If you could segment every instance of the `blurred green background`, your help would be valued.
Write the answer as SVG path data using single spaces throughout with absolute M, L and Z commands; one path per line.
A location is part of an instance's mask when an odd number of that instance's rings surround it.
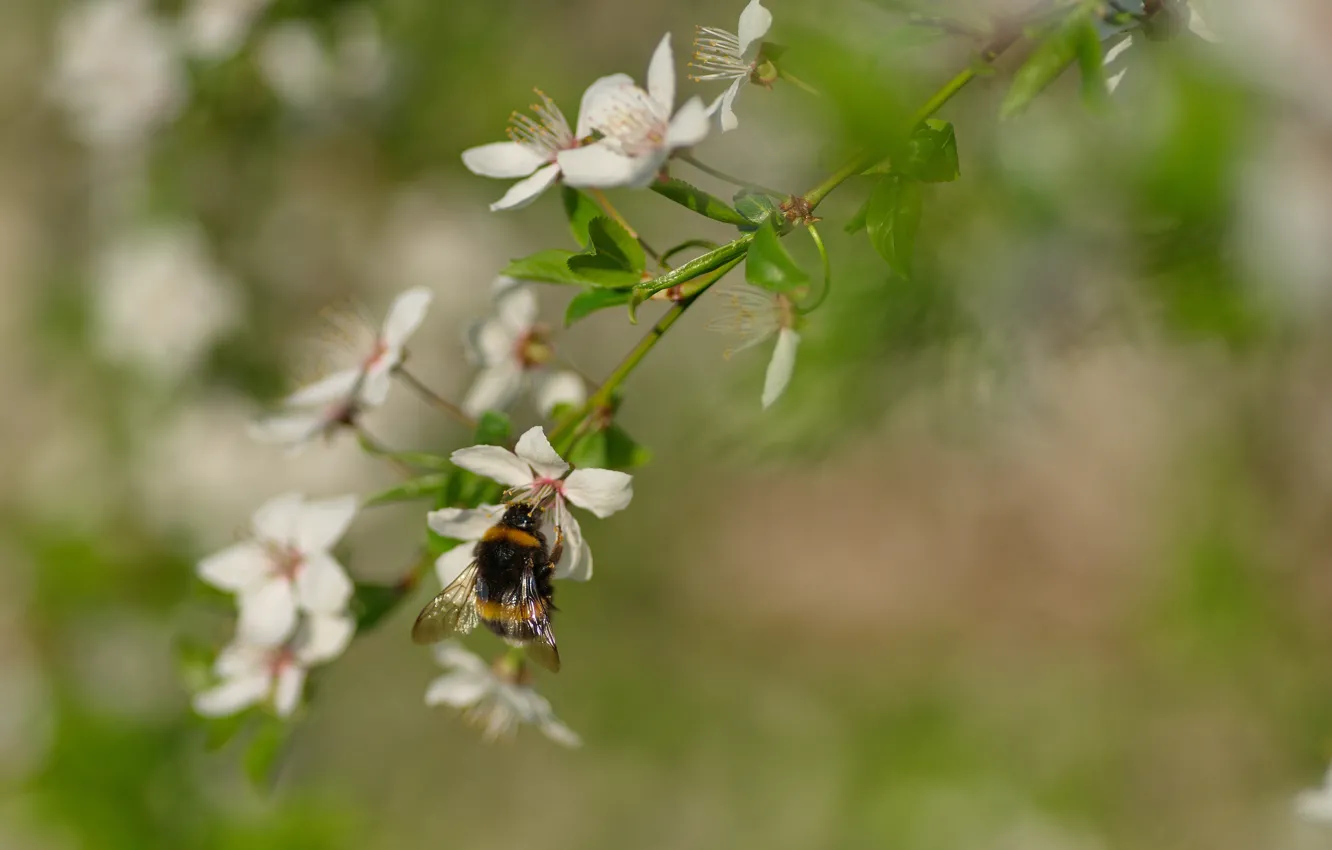
M 173 659 L 181 634 L 223 643 L 230 625 L 196 589 L 192 563 L 231 541 L 261 500 L 294 487 L 316 496 L 375 492 L 395 479 L 345 440 L 292 455 L 248 441 L 244 423 L 319 366 L 320 310 L 352 301 L 376 316 L 401 288 L 429 285 L 437 300 L 412 349 L 416 371 L 456 398 L 472 375 L 462 356 L 462 329 L 488 308 L 490 278 L 509 258 L 571 243 L 554 196 L 509 215 L 485 210 L 505 188 L 461 169 L 462 148 L 500 139 L 508 115 L 541 86 L 573 116 L 583 85 L 616 70 L 642 78 L 652 47 L 670 29 L 682 67 L 695 23 L 733 28 L 742 3 L 484 2 L 275 0 L 229 57 L 182 59 L 175 91 L 156 95 L 162 117 L 136 143 L 86 144 L 54 69 L 78 62 L 58 33 L 81 4 L 7 2 L 0 34 L 0 388 L 0 790 L 0 848 L 90 848 L 708 847 L 1052 850 L 1323 847 L 1332 837 L 1293 818 L 1291 795 L 1318 780 L 1332 751 L 1332 576 L 1327 570 L 1332 490 L 1332 105 L 1325 49 L 1332 23 L 1322 0 L 1211 5 L 1220 45 L 1189 36 L 1134 46 L 1111 107 L 1090 111 L 1064 78 L 1018 118 L 994 117 L 1021 46 L 944 110 L 957 127 L 963 179 L 928 188 L 914 280 L 894 279 L 861 235 L 841 233 L 871 184 L 854 179 L 820 208 L 835 267 L 832 296 L 808 321 L 793 385 L 772 411 L 758 411 L 766 345 L 723 361 L 729 341 L 703 329 L 725 299 L 704 298 L 630 379 L 620 421 L 655 452 L 624 515 L 585 526 L 596 550 L 596 579 L 559 588 L 562 673 L 537 684 L 585 745 L 567 752 L 526 728 L 516 741 L 487 746 L 453 713 L 421 702 L 436 667 L 406 636 L 426 589 L 324 672 L 269 792 L 252 788 L 242 771 L 243 741 L 210 753 Z M 791 192 L 812 186 L 861 144 L 875 144 L 970 58 L 964 37 L 919 43 L 896 3 L 772 3 L 788 66 L 824 93 L 748 90 L 739 102 L 740 129 L 699 147 L 700 159 Z M 188 227 L 223 285 L 140 290 L 104 271 L 114 246 L 164 222 Z M 342 553 L 355 577 L 389 581 L 407 569 L 422 538 L 421 509 L 407 504 L 362 514 Z M 469 436 L 400 391 L 368 423 L 390 445 L 450 451 Z M 561 356 L 594 378 L 606 374 L 643 331 L 612 309 L 560 337 Z M 627 218 L 659 245 L 728 231 L 646 193 L 614 193 Z M 129 40 L 107 89 L 153 103 Z M 966 20 L 984 21 L 1001 3 L 934 3 Z M 189 10 L 164 2 L 143 7 L 171 34 Z M 542 303 L 555 324 L 570 293 L 549 286 Z M 678 164 L 675 173 L 725 196 L 727 187 Z M 791 249 L 813 269 L 809 240 L 795 233 Z M 683 79 L 682 94 L 719 92 Z

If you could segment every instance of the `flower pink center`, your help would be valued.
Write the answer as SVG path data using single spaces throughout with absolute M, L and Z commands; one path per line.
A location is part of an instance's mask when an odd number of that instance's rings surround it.
M 367 371 L 375 367 L 389 353 L 389 347 L 382 337 L 377 337 L 369 354 L 363 362 L 363 369 Z
M 304 553 L 293 546 L 272 544 L 269 548 L 271 565 L 274 574 L 290 581 L 294 581 L 304 566 L 305 562 Z
M 530 370 L 542 367 L 551 360 L 554 355 L 554 351 L 548 339 L 548 329 L 542 325 L 534 325 L 528 329 L 515 340 L 513 352 L 514 359 L 526 370 Z
M 279 675 L 286 669 L 294 664 L 296 659 L 294 651 L 287 646 L 277 648 L 270 652 L 268 659 L 268 667 L 270 675 L 275 677 Z

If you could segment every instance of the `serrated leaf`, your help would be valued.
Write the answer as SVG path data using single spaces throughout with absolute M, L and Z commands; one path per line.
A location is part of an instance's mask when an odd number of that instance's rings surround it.
M 578 190 L 566 185 L 561 185 L 561 194 L 564 208 L 569 224 L 571 232 L 577 244 L 581 247 L 586 247 L 589 242 L 588 226 L 593 219 L 603 214 L 600 208 L 593 199 Z
M 936 119 L 928 119 L 914 132 L 909 142 L 907 155 L 900 169 L 893 169 L 903 174 L 924 182 L 952 182 L 960 176 L 956 138 L 953 125 L 949 122 Z
M 290 733 L 290 725 L 276 718 L 265 717 L 249 741 L 243 760 L 245 773 L 255 787 L 267 791 L 272 787 L 281 753 Z
M 502 274 L 518 279 L 548 283 L 583 285 L 589 282 L 570 269 L 568 263 L 571 258 L 579 255 L 569 251 L 557 249 L 547 249 L 523 258 L 513 260 L 502 270 Z
M 571 299 L 566 310 L 564 322 L 566 327 L 599 310 L 628 303 L 632 295 L 632 290 L 594 287 L 585 290 Z
M 897 275 L 910 277 L 916 236 L 922 211 L 923 200 L 921 184 L 914 180 L 896 175 L 888 175 L 874 188 L 868 202 L 866 224 L 871 243 Z
M 475 445 L 492 445 L 503 446 L 508 442 L 512 429 L 511 418 L 501 411 L 487 410 L 479 417 L 474 435 Z
M 354 587 L 351 609 L 355 617 L 358 632 L 374 627 L 386 615 L 393 610 L 404 594 L 404 588 L 400 585 L 388 585 L 357 582 Z
M 664 181 L 656 181 L 649 187 L 655 192 L 694 212 L 714 220 L 738 226 L 748 224 L 749 220 L 722 200 L 682 180 L 670 178 Z
M 745 271 L 746 279 L 750 284 L 772 292 L 785 293 L 790 292 L 809 283 L 809 275 L 802 270 L 786 250 L 777 233 L 775 223 L 771 219 L 757 230 L 748 250 Z
M 1080 46 L 1090 27 L 1095 38 L 1094 26 L 1091 20 L 1092 8 L 1084 3 L 1050 30 L 1016 73 L 1000 107 L 1000 118 L 1010 118 L 1025 109 L 1034 98 L 1057 78 L 1077 58 Z
M 599 286 L 628 287 L 641 282 L 646 264 L 646 257 L 641 245 L 622 225 L 604 216 L 600 216 L 591 220 L 588 226 L 589 242 L 586 252 L 569 257 L 568 268 L 584 282 Z
M 649 449 L 633 440 L 629 434 L 617 425 L 613 424 L 605 430 L 606 442 L 606 468 L 623 470 L 641 467 L 651 462 L 652 453 Z
M 742 190 L 734 196 L 735 209 L 747 220 L 748 225 L 740 225 L 741 230 L 752 230 L 770 218 L 775 213 L 780 216 L 780 202 L 767 195 Z
M 451 470 L 425 475 L 410 479 L 376 494 L 368 498 L 365 503 L 366 507 L 435 497 L 447 487 L 450 479 L 454 474 Z

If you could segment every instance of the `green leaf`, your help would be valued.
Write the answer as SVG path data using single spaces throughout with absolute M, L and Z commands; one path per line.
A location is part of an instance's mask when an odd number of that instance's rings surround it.
M 640 243 L 620 224 L 604 216 L 597 216 L 588 224 L 589 244 L 586 252 L 569 257 L 568 268 L 584 282 L 599 286 L 628 287 L 641 282 L 646 264 L 646 257 Z
M 389 613 L 403 597 L 405 588 L 400 585 L 390 585 L 356 582 L 351 607 L 356 618 L 357 630 L 362 631 L 373 627 Z
M 1090 28 L 1092 39 L 1096 37 L 1092 19 L 1092 7 L 1084 3 L 1052 28 L 1015 74 L 1014 79 L 1000 107 L 1000 118 L 1010 118 L 1025 109 L 1034 98 L 1058 77 L 1078 56 L 1080 47 Z
M 809 283 L 810 277 L 794 261 L 783 245 L 777 233 L 775 223 L 770 220 L 757 230 L 748 251 L 745 270 L 746 280 L 753 285 L 775 293 L 790 292 Z
M 603 214 L 596 202 L 585 194 L 564 184 L 561 188 L 562 201 L 572 234 L 577 244 L 581 247 L 587 246 L 589 242 L 589 223 L 595 218 Z
M 674 178 L 663 181 L 656 181 L 649 186 L 655 192 L 699 214 L 720 222 L 735 225 L 745 225 L 749 223 L 749 219 L 718 198 L 684 181 Z
M 483 413 L 479 419 L 474 436 L 475 444 L 480 445 L 490 445 L 503 446 L 507 444 L 512 430 L 510 417 L 501 411 L 489 410 Z
M 265 717 L 250 740 L 243 761 L 245 773 L 254 786 L 262 790 L 271 789 L 281 753 L 290 733 L 290 725 L 274 717 Z
M 607 432 L 603 429 L 586 434 L 578 440 L 570 451 L 567 460 L 576 468 L 607 468 Z
M 849 234 L 854 234 L 866 228 L 866 219 L 869 207 L 868 198 L 847 223 L 844 227 L 844 231 Z
M 647 465 L 652 460 L 652 451 L 638 443 L 625 431 L 617 425 L 613 424 L 605 430 L 606 442 L 606 467 L 613 469 L 632 469 Z
M 924 182 L 950 182 L 956 180 L 960 174 L 954 126 L 949 122 L 936 119 L 928 119 L 916 130 L 909 142 L 907 156 L 899 172 Z
M 1104 108 L 1109 101 L 1109 90 L 1104 68 L 1104 57 L 1099 36 L 1093 24 L 1089 20 L 1078 30 L 1077 47 L 1077 57 L 1081 78 L 1081 90 L 1084 103 L 1094 109 Z
M 454 473 L 450 470 L 426 475 L 410 479 L 374 495 L 366 500 L 364 507 L 368 507 L 434 497 L 445 489 Z
M 755 225 L 760 225 L 775 213 L 781 217 L 780 202 L 768 195 L 742 190 L 734 196 L 735 208 L 747 221 L 749 225 L 740 225 L 741 230 L 756 230 Z
M 227 716 L 203 718 L 203 726 L 205 733 L 204 748 L 210 752 L 220 750 L 238 735 L 259 713 L 255 710 L 251 709 Z
M 564 322 L 566 327 L 599 310 L 628 303 L 632 295 L 632 289 L 616 289 L 600 287 L 590 287 L 577 295 L 570 301 L 566 310 Z
M 920 222 L 923 201 L 921 184 L 914 180 L 896 175 L 888 175 L 876 186 L 869 199 L 866 221 L 870 241 L 897 274 L 903 277 L 910 277 L 916 233 Z
M 569 260 L 578 255 L 573 252 L 557 249 L 547 249 L 523 258 L 513 260 L 502 270 L 501 274 L 520 279 L 547 283 L 584 285 L 588 281 L 569 268 Z

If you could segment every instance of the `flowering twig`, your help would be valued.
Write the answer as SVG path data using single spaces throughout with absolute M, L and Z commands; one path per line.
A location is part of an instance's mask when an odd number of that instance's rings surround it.
M 477 427 L 477 421 L 466 413 L 457 405 L 440 396 L 400 365 L 394 370 L 394 374 L 429 404 L 472 430 Z

